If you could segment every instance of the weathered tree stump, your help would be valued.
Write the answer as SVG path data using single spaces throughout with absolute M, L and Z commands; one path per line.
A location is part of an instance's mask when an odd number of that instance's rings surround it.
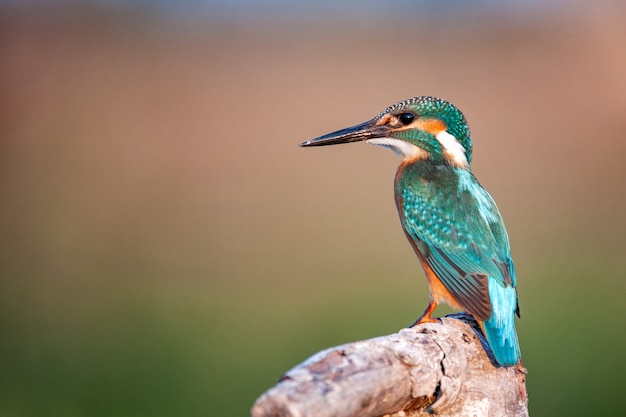
M 352 343 L 321 351 L 286 373 L 275 386 L 267 391 L 257 400 L 252 409 L 252 417 L 327 417 L 378 417 L 382 416 L 405 417 L 430 416 L 528 416 L 526 382 L 526 371 L 520 364 L 510 367 L 498 367 L 476 321 L 470 316 L 462 313 L 447 316 L 441 319 L 441 323 L 427 323 L 386 336 Z

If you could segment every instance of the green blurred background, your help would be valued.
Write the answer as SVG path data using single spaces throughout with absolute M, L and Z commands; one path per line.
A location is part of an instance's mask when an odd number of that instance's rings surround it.
M 400 228 L 393 201 L 392 181 L 399 159 L 390 152 L 362 144 L 318 149 L 297 148 L 300 141 L 366 120 L 394 102 L 416 95 L 437 95 L 456 103 L 469 119 L 475 146 L 473 169 L 498 202 L 509 229 L 518 275 L 522 317 L 517 323 L 528 379 L 531 416 L 624 415 L 625 329 L 623 320 L 626 188 L 626 7 L 621 1 L 577 2 L 479 2 L 391 1 L 291 3 L 286 1 L 183 2 L 147 1 L 127 4 L 111 0 L 98 2 L 0 2 L 0 416 L 166 416 L 247 415 L 254 400 L 290 368 L 322 348 L 394 332 L 412 322 L 427 306 L 427 287 L 418 263 Z

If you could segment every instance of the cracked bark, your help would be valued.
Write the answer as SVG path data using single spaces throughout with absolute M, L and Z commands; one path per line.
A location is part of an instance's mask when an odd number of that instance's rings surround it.
M 520 365 L 505 368 L 497 365 L 477 324 L 471 316 L 462 313 L 447 316 L 438 323 L 427 323 L 390 335 L 352 343 L 321 351 L 286 373 L 275 386 L 259 397 L 252 409 L 252 417 L 296 417 L 317 416 L 340 417 L 357 416 L 361 417 L 476 416 L 528 416 L 526 385 L 526 370 Z

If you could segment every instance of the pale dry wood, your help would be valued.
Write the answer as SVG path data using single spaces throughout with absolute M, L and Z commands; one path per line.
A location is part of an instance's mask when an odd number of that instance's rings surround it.
M 465 314 L 454 314 L 441 319 L 441 323 L 427 323 L 386 336 L 348 344 L 321 351 L 286 373 L 277 384 L 258 399 L 252 409 L 252 417 L 343 417 L 356 416 L 363 417 L 466 416 L 479 417 L 528 416 L 526 384 L 526 370 L 520 365 L 505 368 L 496 365 L 486 342 L 473 318 Z

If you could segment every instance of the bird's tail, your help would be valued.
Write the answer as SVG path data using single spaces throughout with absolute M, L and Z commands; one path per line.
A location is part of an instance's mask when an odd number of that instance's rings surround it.
M 490 318 L 482 323 L 487 339 L 496 359 L 501 366 L 508 366 L 517 364 L 521 355 L 520 349 L 514 322 L 514 316 L 517 309 L 517 294 L 515 288 L 511 286 L 504 287 L 490 277 L 488 285 L 492 309 L 492 313 Z

